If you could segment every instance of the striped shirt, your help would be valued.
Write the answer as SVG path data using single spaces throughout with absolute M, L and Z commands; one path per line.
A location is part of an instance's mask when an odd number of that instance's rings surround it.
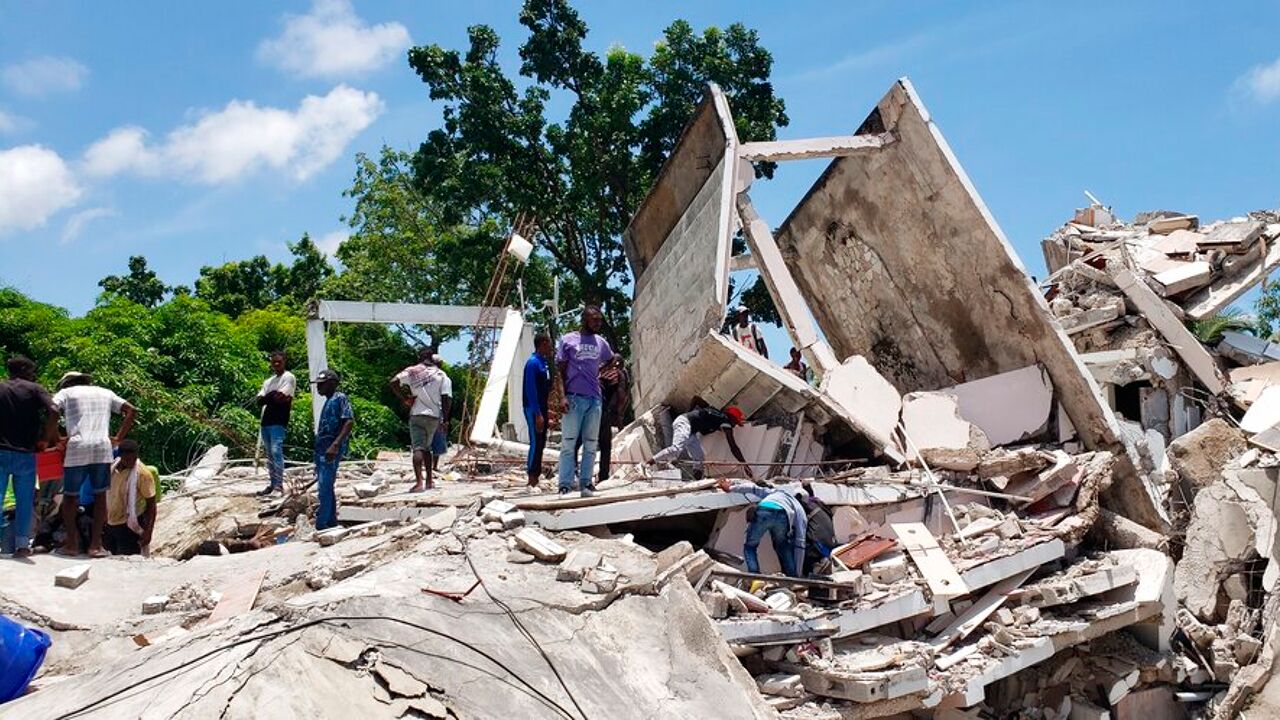
M 53 402 L 64 418 L 68 437 L 64 467 L 76 467 L 94 464 L 108 464 L 112 462 L 112 446 L 109 432 L 111 415 L 120 413 L 126 402 L 110 390 L 97 386 L 83 385 L 64 388 L 53 395 Z

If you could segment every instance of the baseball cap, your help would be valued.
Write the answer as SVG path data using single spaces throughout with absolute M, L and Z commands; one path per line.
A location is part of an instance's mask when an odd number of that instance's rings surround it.
M 742 411 L 736 406 L 730 406 L 724 409 L 725 415 L 729 417 L 734 424 L 739 426 L 744 423 L 744 416 Z
M 313 384 L 319 384 L 329 380 L 337 382 L 341 380 L 340 374 L 333 370 L 326 369 L 320 371 L 317 375 L 315 379 L 310 382 Z
M 749 313 L 749 309 L 744 305 L 740 305 L 735 309 L 735 314 Z

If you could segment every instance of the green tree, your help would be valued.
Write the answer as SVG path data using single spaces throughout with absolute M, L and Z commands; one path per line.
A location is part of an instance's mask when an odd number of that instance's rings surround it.
M 200 269 L 199 276 L 195 282 L 195 296 L 206 302 L 215 310 L 231 317 L 237 317 L 247 310 L 266 307 L 274 301 L 276 296 L 271 263 L 265 256 L 259 255 L 247 260 L 227 262 L 219 266 L 205 266 Z
M 602 303 L 618 341 L 627 335 L 629 270 L 619 236 L 647 191 L 709 81 L 719 83 L 733 103 L 738 132 L 744 140 L 772 140 L 789 119 L 769 80 L 773 58 L 760 44 L 757 33 L 739 24 L 697 32 L 685 21 L 675 21 L 665 31 L 650 59 L 615 46 L 602 56 L 583 47 L 589 29 L 566 0 L 526 0 L 519 18 L 530 34 L 520 48 L 519 84 L 499 67 L 499 36 L 487 25 L 469 27 L 469 47 L 462 52 L 434 45 L 411 48 L 408 62 L 428 86 L 431 99 L 444 101 L 443 126 L 429 133 L 412 160 L 417 188 L 440 208 L 446 223 L 496 222 L 505 228 L 521 215 L 537 218 L 536 243 L 551 256 L 564 282 L 565 306 L 581 300 Z M 568 112 L 555 122 L 547 116 L 553 92 L 567 99 Z M 759 165 L 756 173 L 769 176 L 773 168 Z
M 170 289 L 158 278 L 155 272 L 149 269 L 144 256 L 131 256 L 128 260 L 128 274 L 123 276 L 111 275 L 104 278 L 97 283 L 107 295 L 118 295 L 145 307 L 154 307 L 159 304 Z
M 298 242 L 287 244 L 294 259 L 290 265 L 277 264 L 272 270 L 276 297 L 299 309 L 305 306 L 308 301 L 321 295 L 321 289 L 330 278 L 334 276 L 334 270 L 325 256 L 316 246 L 308 234 L 304 233 Z
M 1213 344 L 1220 341 L 1225 331 L 1253 330 L 1253 323 L 1238 307 L 1229 307 L 1216 314 L 1199 320 L 1192 320 L 1187 323 L 1188 328 L 1202 343 Z

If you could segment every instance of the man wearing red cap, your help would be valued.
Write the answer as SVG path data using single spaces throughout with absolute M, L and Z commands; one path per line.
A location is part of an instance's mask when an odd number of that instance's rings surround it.
M 698 407 L 677 417 L 673 424 L 673 436 L 671 445 L 659 451 L 649 460 L 648 465 L 677 461 L 689 469 L 695 479 L 702 479 L 704 471 L 705 454 L 701 444 L 700 436 L 710 434 L 718 430 L 724 431 L 732 455 L 742 464 L 747 477 L 754 478 L 753 474 L 735 440 L 733 428 L 743 424 L 744 416 L 740 409 L 730 405 L 722 411 L 709 407 Z

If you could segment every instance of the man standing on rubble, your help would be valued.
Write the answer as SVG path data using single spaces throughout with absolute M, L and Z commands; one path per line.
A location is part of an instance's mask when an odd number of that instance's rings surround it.
M 553 344 L 548 334 L 540 333 L 534 339 L 535 351 L 525 363 L 523 375 L 523 408 L 530 440 L 530 447 L 526 468 L 529 487 L 536 487 L 540 481 L 543 455 L 546 445 L 551 378 L 549 365 L 553 355 Z
M 753 516 L 746 532 L 744 546 L 744 557 L 749 573 L 759 573 L 760 569 L 757 551 L 759 543 L 765 534 L 769 535 L 784 574 L 791 577 L 800 577 L 799 572 L 803 568 L 806 548 L 808 515 L 798 495 L 793 495 L 783 490 L 746 483 L 731 485 L 727 479 L 720 479 L 717 484 L 722 491 L 742 493 L 756 499 Z
M 651 465 L 678 462 L 688 468 L 695 479 L 702 479 L 704 473 L 705 453 L 699 437 L 723 430 L 731 453 L 739 461 L 746 476 L 750 478 L 755 477 L 736 441 L 733 428 L 744 424 L 743 412 L 735 406 L 726 407 L 723 412 L 707 406 L 699 406 L 677 417 L 673 423 L 673 435 L 671 445 L 655 453 L 646 464 Z
M 452 406 L 452 380 L 445 366 L 443 358 L 438 354 L 433 354 L 433 361 L 436 367 L 441 371 L 443 378 L 441 390 L 443 415 L 433 437 L 431 448 L 431 462 L 433 473 L 438 473 L 441 458 L 448 451 L 448 439 L 450 418 Z M 433 346 L 433 353 L 437 353 L 437 349 Z
M 354 417 L 350 401 L 344 393 L 337 391 L 341 376 L 335 371 L 326 369 L 319 372 L 314 382 L 320 395 L 326 398 L 319 419 L 316 432 L 315 454 L 317 490 L 319 501 L 316 516 L 316 530 L 323 530 L 337 526 L 337 507 L 335 487 L 337 473 L 340 461 L 345 458 L 348 448 L 348 441 L 354 425 Z
M 128 555 L 147 554 L 152 539 L 157 511 L 156 499 L 157 495 L 155 475 L 139 460 L 139 444 L 130 438 L 119 443 L 119 456 L 113 466 L 109 488 L 106 495 L 107 521 L 105 532 L 105 547 L 114 555 Z
M 556 355 L 557 368 L 564 387 L 565 395 L 561 428 L 562 434 L 558 473 L 559 494 L 565 495 L 571 491 L 576 470 L 582 497 L 589 497 L 594 494 L 592 481 L 602 410 L 602 390 L 599 376 L 601 368 L 612 360 L 613 352 L 608 342 L 599 333 L 603 326 L 603 315 L 597 306 L 587 306 L 583 312 L 581 329 L 562 336 Z M 579 437 L 583 440 L 581 460 L 577 462 L 576 453 Z
M 755 322 L 751 321 L 749 308 L 740 305 L 736 309 L 734 322 L 730 329 L 730 333 L 735 342 L 764 357 L 768 357 L 768 351 L 763 337 Z
M 58 440 L 57 428 L 59 415 L 48 392 L 36 382 L 36 364 L 24 356 L 14 356 L 7 361 L 8 379 L 0 384 L 0 499 L 6 498 L 11 479 L 15 503 L 14 558 L 29 557 L 37 485 L 36 454 L 46 443 L 53 446 Z M 4 517 L 0 512 L 0 535 L 5 529 Z
M 410 407 L 409 430 L 415 483 L 410 492 L 420 492 L 433 487 L 433 473 L 432 450 L 437 429 L 448 415 L 451 399 L 443 390 L 448 377 L 435 363 L 433 349 L 421 348 L 418 354 L 420 363 L 405 368 L 391 380 L 392 390 Z
M 102 534 L 107 512 L 104 496 L 109 486 L 113 449 L 123 441 L 133 426 L 136 414 L 135 408 L 110 390 L 92 385 L 91 375 L 69 371 L 62 378 L 52 401 L 64 418 L 67 434 L 64 462 L 62 517 L 64 528 L 75 528 L 79 494 L 83 484 L 89 484 L 95 497 L 89 550 L 90 557 L 104 557 L 109 554 L 102 548 Z M 80 554 L 78 533 L 69 532 L 60 553 L 73 556 Z M 112 414 L 121 414 L 124 418 L 114 438 L 108 433 Z
M 613 428 L 621 425 L 628 400 L 630 379 L 622 356 L 615 354 L 609 363 L 602 367 L 600 377 L 602 392 L 602 414 L 599 433 L 599 451 L 600 455 L 598 481 L 603 482 L 608 479 L 611 469 Z
M 264 381 L 256 400 L 261 409 L 260 431 L 262 443 L 267 456 L 269 485 L 257 495 L 266 496 L 283 491 L 284 465 L 284 441 L 291 411 L 292 402 L 296 392 L 296 377 L 286 369 L 286 357 L 284 351 L 275 351 L 270 354 L 269 360 L 273 375 Z

